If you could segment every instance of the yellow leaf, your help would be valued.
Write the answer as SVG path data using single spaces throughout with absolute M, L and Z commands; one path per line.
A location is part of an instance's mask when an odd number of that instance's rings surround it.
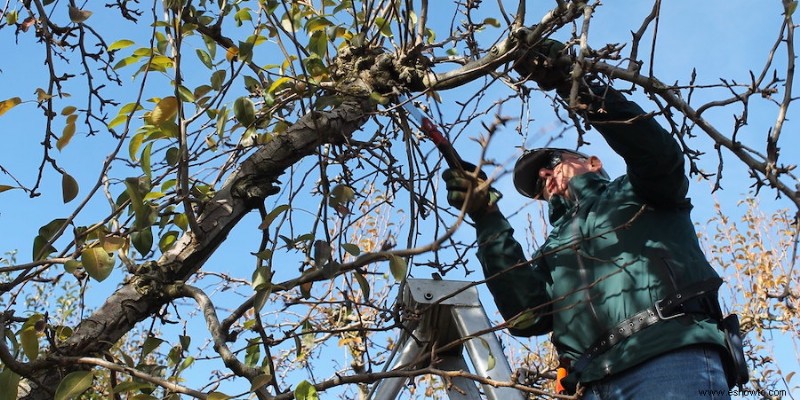
M 154 125 L 158 126 L 164 123 L 173 121 L 178 112 L 179 102 L 173 95 L 162 99 L 155 107 L 150 116 L 150 122 Z
M 270 94 L 274 93 L 276 89 L 277 89 L 290 80 L 290 78 L 284 76 L 274 81 L 270 86 L 268 90 L 269 95 Z
M 12 108 L 21 103 L 21 98 L 17 97 L 14 97 L 0 102 L 0 116 Z
M 56 147 L 60 151 L 69 143 L 73 136 L 76 130 L 76 126 L 75 123 L 68 123 L 65 127 L 63 131 L 62 136 L 57 140 Z
M 226 54 L 226 60 L 230 62 L 231 62 L 238 56 L 239 50 L 237 47 L 231 47 L 227 49 Z

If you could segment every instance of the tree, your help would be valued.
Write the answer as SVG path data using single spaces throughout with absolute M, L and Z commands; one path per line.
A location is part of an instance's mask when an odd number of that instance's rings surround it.
M 499 186 L 517 147 L 497 144 L 516 141 L 517 146 L 545 143 L 527 133 L 539 121 L 528 113 L 553 106 L 551 115 L 563 128 L 544 133 L 554 139 L 577 128 L 574 144 L 586 145 L 589 139 L 573 94 L 565 103 L 546 95 L 517 72 L 536 60 L 528 50 L 552 34 L 569 44 L 575 53 L 562 59 L 573 67 L 575 88 L 583 74 L 611 80 L 642 100 L 680 139 L 693 174 L 722 189 L 723 169 L 749 181 L 757 195 L 767 191 L 800 208 L 792 155 L 779 151 L 791 138 L 783 135 L 793 100 L 795 1 L 774 2 L 775 42 L 763 44 L 763 69 L 738 78 L 698 78 L 688 66 L 668 82 L 656 76 L 661 2 L 656 0 L 624 44 L 595 42 L 590 24 L 609 17 L 600 3 L 554 1 L 549 12 L 517 4 L 473 2 L 431 5 L 426 1 L 166 1 L 143 4 L 122 0 L 98 5 L 35 0 L 6 3 L 1 28 L 6 39 L 35 50 L 37 87 L 0 99 L 0 118 L 42 133 L 35 151 L 1 164 L 0 195 L 33 205 L 56 188 L 66 208 L 47 203 L 58 214 L 35 224 L 30 258 L 14 253 L 3 259 L 1 357 L 4 382 L 22 382 L 24 398 L 46 398 L 83 392 L 142 398 L 183 394 L 199 398 L 223 398 L 222 392 L 254 393 L 258 398 L 315 398 L 316 392 L 339 387 L 344 396 L 367 393 L 368 385 L 384 377 L 438 375 L 447 383 L 449 374 L 435 368 L 380 372 L 392 349 L 387 333 L 396 332 L 407 315 L 395 301 L 397 285 L 415 267 L 416 274 L 469 275 L 471 243 L 460 238 L 463 216 L 436 202 L 441 159 L 399 106 L 410 101 L 436 118 L 462 151 L 470 152 Z M 337 344 L 347 350 L 348 366 L 337 357 L 326 376 L 315 376 L 316 361 Z M 743 133 L 755 112 L 767 109 L 776 117 L 771 125 L 756 131 L 760 142 Z M 211 382 L 182 382 L 199 363 L 215 365 Z M 790 280 L 782 284 L 784 304 L 797 304 L 797 285 Z M 65 279 L 80 283 L 80 294 L 52 292 Z M 60 310 L 47 305 L 52 298 L 81 300 Z M 22 60 L 7 59 L 0 68 L 7 74 Z M 238 251 L 230 268 L 220 256 Z M 727 116 L 726 127 L 718 126 L 718 112 Z

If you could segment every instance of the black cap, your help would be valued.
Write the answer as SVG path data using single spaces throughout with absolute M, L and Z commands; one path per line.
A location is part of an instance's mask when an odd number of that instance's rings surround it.
M 517 161 L 514 168 L 513 182 L 519 193 L 527 197 L 536 199 L 541 197 L 541 191 L 538 185 L 539 177 L 539 170 L 549 162 L 555 153 L 567 153 L 584 158 L 590 158 L 586 154 L 572 150 L 560 148 L 540 148 L 525 151 Z

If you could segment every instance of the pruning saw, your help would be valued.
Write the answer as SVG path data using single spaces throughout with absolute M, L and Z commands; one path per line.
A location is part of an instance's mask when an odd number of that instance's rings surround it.
M 437 125 L 433 122 L 431 118 L 423 114 L 418 108 L 413 105 L 411 100 L 405 96 L 401 96 L 400 99 L 404 109 L 416 122 L 425 136 L 431 139 L 442 155 L 445 161 L 450 168 L 459 169 L 463 169 L 463 161 L 454 148 L 448 138 L 441 133 Z

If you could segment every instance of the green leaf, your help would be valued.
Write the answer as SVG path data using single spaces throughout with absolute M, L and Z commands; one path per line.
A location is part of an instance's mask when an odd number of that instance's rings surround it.
M 62 199 L 65 204 L 69 202 L 74 199 L 78 195 L 79 191 L 79 186 L 76 180 L 70 175 L 66 173 L 62 173 Z
M 256 118 L 255 107 L 254 103 L 247 97 L 240 97 L 235 100 L 233 107 L 234 114 L 240 124 L 246 127 L 250 126 L 254 122 Z
M 94 378 L 92 371 L 76 371 L 67 375 L 58 386 L 55 393 L 54 400 L 66 400 L 76 398 L 91 386 Z
M 256 293 L 254 297 L 254 303 L 253 308 L 255 313 L 259 313 L 265 304 L 269 297 L 271 293 L 271 286 L 267 286 L 265 289 L 259 290 Z
M 152 149 L 153 142 L 149 142 L 142 151 L 141 160 L 141 166 L 144 173 L 148 178 L 152 179 L 151 159 Z
M 152 247 L 153 243 L 153 236 L 151 227 L 147 227 L 139 231 L 133 232 L 131 235 L 132 242 L 135 248 L 141 255 L 145 255 L 149 253 Z
M 313 54 L 315 54 L 321 58 L 325 57 L 327 53 L 328 43 L 328 34 L 324 31 L 317 31 L 312 34 L 307 47 L 309 51 Z
M 274 209 L 268 214 L 265 217 L 257 229 L 263 230 L 267 230 L 276 217 L 290 208 L 289 205 L 284 205 L 279 206 Z
M 9 110 L 17 105 L 21 103 L 21 101 L 22 101 L 20 97 L 13 97 L 0 102 L 0 117 L 4 114 Z
M 318 394 L 316 388 L 307 381 L 303 379 L 303 381 L 299 383 L 295 389 L 294 393 L 296 400 L 319 400 Z
M 159 241 L 159 248 L 162 252 L 166 252 L 168 250 L 174 245 L 178 238 L 178 231 L 169 231 L 162 235 Z
M 378 28 L 381 35 L 391 38 L 393 35 L 389 21 L 381 17 L 377 17 L 375 20 L 375 24 Z
M 485 18 L 483 22 L 484 24 L 493 26 L 498 28 L 501 26 L 499 22 L 496 18 Z
M 142 346 L 142 359 L 148 355 L 166 341 L 159 338 L 152 336 L 148 336 Z
M 234 19 L 236 23 L 237 26 L 242 26 L 243 21 L 252 21 L 251 10 L 249 7 L 243 7 L 234 15 Z
M 180 152 L 179 148 L 175 147 L 172 147 L 167 150 L 165 157 L 165 161 L 166 161 L 168 165 L 173 166 L 177 165 L 180 160 Z
M 345 244 L 341 244 L 342 249 L 346 251 L 348 253 L 354 256 L 359 256 L 360 254 L 360 250 L 358 246 L 354 244 L 350 243 L 343 243 Z
M 213 69 L 213 62 L 211 56 L 205 51 L 201 49 L 196 49 L 196 53 L 201 62 L 209 69 Z
M 210 82 L 213 89 L 218 91 L 221 90 L 226 78 L 227 71 L 223 69 L 215 72 L 211 75 Z
M 245 88 L 251 92 L 255 92 L 257 90 L 261 88 L 261 84 L 259 80 L 253 77 L 249 76 L 245 76 L 243 77 Z
M 406 276 L 407 272 L 407 265 L 406 261 L 402 258 L 394 255 L 391 255 L 389 259 L 390 269 L 391 273 L 396 281 L 400 282 L 404 280 Z
M 145 137 L 144 133 L 138 133 L 132 137 L 129 146 L 129 154 L 131 161 L 138 161 L 139 149 L 143 142 Z
M 0 185 L 0 193 L 10 190 L 15 189 L 19 188 L 17 187 L 6 185 Z
M 57 250 L 51 245 L 46 249 L 44 249 L 45 244 L 55 238 L 55 236 L 67 220 L 62 218 L 58 218 L 51 221 L 47 224 L 41 227 L 38 232 L 40 234 L 34 239 L 33 250 L 33 260 L 40 260 L 46 257 Z
M 226 400 L 231 398 L 231 396 L 229 396 L 221 392 L 216 392 L 216 391 L 208 394 L 207 399 L 210 400 Z
M 64 265 L 65 272 L 69 273 L 73 273 L 74 272 L 80 267 L 82 267 L 82 265 L 80 261 L 73 259 L 69 259 Z
M 260 339 L 248 339 L 248 345 L 245 350 L 245 365 L 251 368 L 258 364 L 261 356 L 260 345 Z
M 115 70 L 120 69 L 129 65 L 131 65 L 139 61 L 142 57 L 142 56 L 137 55 L 133 55 L 124 58 L 119 61 L 118 63 L 114 65 L 113 69 Z
M 0 371 L 0 400 L 16 400 L 17 398 L 20 376 L 15 373 L 6 366 L 1 373 Z
M 110 45 L 109 46 L 107 50 L 109 52 L 118 50 L 126 48 L 136 43 L 134 42 L 126 39 L 122 39 L 114 42 Z
M 355 199 L 355 191 L 349 186 L 340 184 L 331 189 L 330 196 L 330 202 L 331 206 L 338 209 L 338 208 L 347 204 Z
M 117 384 L 113 389 L 112 393 L 127 393 L 133 391 L 139 391 L 143 389 L 154 389 L 154 386 L 152 384 L 130 380 L 131 381 L 125 381 Z
M 113 270 L 115 263 L 114 257 L 101 247 L 93 247 L 89 248 L 85 248 L 81 253 L 81 261 L 84 268 L 90 276 L 99 282 L 105 280 Z
M 360 273 L 356 271 L 354 273 L 356 280 L 358 283 L 362 291 L 364 298 L 370 298 L 370 293 L 371 291 L 370 286 L 368 282 L 364 276 Z
M 512 328 L 519 329 L 524 329 L 529 327 L 533 325 L 536 320 L 536 316 L 533 312 L 529 310 L 519 314 L 515 316 L 508 321 L 508 326 Z
M 37 331 L 34 326 L 27 326 L 20 330 L 19 335 L 20 339 L 20 343 L 22 347 L 24 353 L 30 361 L 36 360 L 38 358 L 39 350 L 39 336 Z
M 193 103 L 197 100 L 196 99 L 192 91 L 187 88 L 186 87 L 181 85 L 178 89 L 178 93 L 181 100 L 186 102 Z
M 262 290 L 267 287 L 271 284 L 272 274 L 268 267 L 257 267 L 253 273 L 251 286 L 252 285 L 253 289 L 257 291 Z

